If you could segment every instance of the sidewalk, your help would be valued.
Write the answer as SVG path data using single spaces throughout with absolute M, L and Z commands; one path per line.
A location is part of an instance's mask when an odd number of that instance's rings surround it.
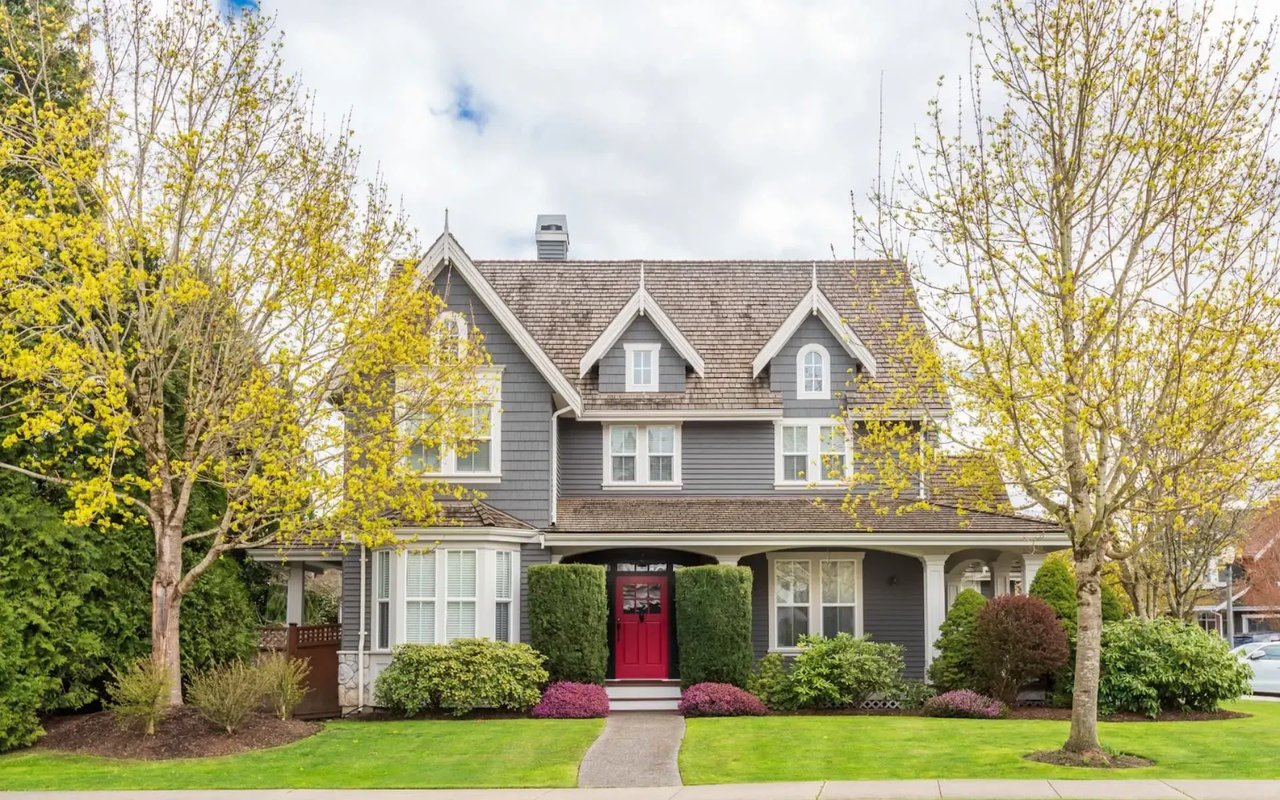
M 256 800 L 474 800 L 1277 800 L 1280 796 L 1280 781 L 1174 780 L 919 780 L 903 781 L 822 782 L 619 788 L 452 790 L 301 790 L 44 792 L 0 792 L 0 800 Z

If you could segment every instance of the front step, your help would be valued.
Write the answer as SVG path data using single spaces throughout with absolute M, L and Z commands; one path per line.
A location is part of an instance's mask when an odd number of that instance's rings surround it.
M 606 681 L 606 693 L 610 700 L 610 711 L 677 711 L 681 695 L 680 681 L 669 680 L 620 681 Z

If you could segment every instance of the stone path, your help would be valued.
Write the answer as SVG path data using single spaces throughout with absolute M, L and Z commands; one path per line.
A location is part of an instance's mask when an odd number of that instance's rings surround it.
M 1280 796 L 1280 781 L 1219 780 L 906 780 L 880 781 L 823 782 L 611 788 L 456 790 L 325 790 L 181 791 L 29 792 L 6 793 L 0 788 L 0 800 L 774 800 L 1277 800 Z
M 579 768 L 578 785 L 582 787 L 679 787 L 681 783 L 677 759 L 685 728 L 683 717 L 673 712 L 637 712 L 614 713 L 608 717 L 604 730 L 587 752 Z

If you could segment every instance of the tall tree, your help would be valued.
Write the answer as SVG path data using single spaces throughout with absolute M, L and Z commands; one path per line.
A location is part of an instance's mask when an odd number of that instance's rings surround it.
M 1207 6 L 1118 0 L 996 0 L 987 8 L 975 8 L 974 65 L 955 120 L 936 99 L 914 160 L 872 190 L 875 212 L 859 220 L 861 239 L 886 256 L 910 257 L 942 355 L 936 378 L 956 393 L 956 441 L 995 460 L 1008 480 L 1068 534 L 1075 568 L 1078 631 L 1071 729 L 1065 751 L 1104 759 L 1097 732 L 1102 573 L 1107 560 L 1127 557 L 1117 524 L 1135 508 L 1192 513 L 1245 480 L 1280 429 L 1274 400 L 1280 379 L 1280 271 L 1275 254 L 1280 168 L 1275 159 L 1277 96 L 1268 70 L 1274 32 L 1251 19 L 1212 24 Z M 1187 467 L 1211 483 L 1152 500 L 1146 488 Z M 1173 462 L 1162 462 L 1158 450 L 1168 441 L 1196 442 Z
M 0 458 L 0 468 L 65 487 L 74 505 L 68 521 L 110 528 L 126 513 L 146 521 L 155 540 L 151 633 L 153 657 L 174 674 L 172 703 L 180 703 L 179 621 L 183 597 L 225 552 L 269 543 L 339 537 L 370 544 L 387 541 L 399 519 L 428 525 L 440 516 L 439 496 L 462 491 L 408 466 L 411 442 L 468 448 L 473 405 L 489 401 L 476 371 L 487 359 L 477 337 L 458 337 L 438 320 L 444 304 L 412 270 L 393 267 L 414 248 L 411 233 L 379 182 L 362 183 L 350 130 L 329 134 L 315 124 L 307 96 L 281 66 L 280 43 L 269 22 L 248 16 L 229 26 L 202 0 L 175 0 L 160 12 L 141 0 L 113 0 L 87 17 L 78 57 L 91 66 L 82 97 L 47 103 L 55 65 L 38 50 L 5 49 L 13 75 L 0 120 L 0 379 L 13 398 L 0 413 L 17 423 Z M 226 507 L 207 527 L 192 525 L 192 506 L 203 488 L 217 493 Z M 199 542 L 201 557 L 184 564 L 184 545 Z M 32 449 L 14 445 L 52 440 L 63 444 Z M 5 13 L 3 25 L 12 31 L 20 15 Z

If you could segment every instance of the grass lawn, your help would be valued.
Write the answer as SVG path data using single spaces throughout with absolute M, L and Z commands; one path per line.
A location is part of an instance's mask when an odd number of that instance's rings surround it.
M 11 790 L 351 788 L 575 787 L 580 760 L 603 726 L 603 720 L 511 720 L 331 722 L 318 734 L 290 745 L 233 756 L 175 761 L 124 761 L 58 753 L 36 749 L 0 756 L 0 788 Z
M 1157 763 L 1153 767 L 1121 770 L 1089 770 L 1036 763 L 1021 758 L 1028 752 L 1059 748 L 1067 736 L 1068 723 L 1059 721 L 938 719 L 914 717 L 830 716 L 689 719 L 679 759 L 685 784 L 787 781 L 947 778 L 1280 778 L 1280 703 L 1242 702 L 1227 706 L 1254 716 L 1238 720 L 1152 723 L 1102 723 L 1099 734 L 1104 747 L 1147 757 Z

